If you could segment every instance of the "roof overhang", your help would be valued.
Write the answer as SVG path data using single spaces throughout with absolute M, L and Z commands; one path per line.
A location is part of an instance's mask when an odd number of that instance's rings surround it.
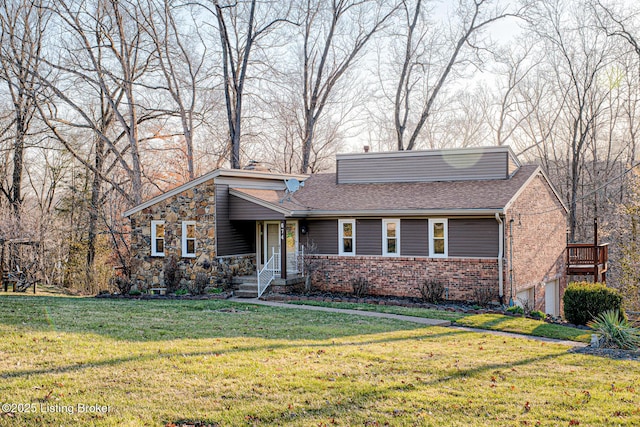
M 504 208 L 500 207 L 494 208 L 428 209 L 380 209 L 358 210 L 329 210 L 307 209 L 290 209 L 278 203 L 276 203 L 248 194 L 241 189 L 229 188 L 229 194 L 231 195 L 282 214 L 287 218 L 325 218 L 348 217 L 414 217 L 437 216 L 495 216 L 495 214 L 504 214 Z
M 155 204 L 212 179 L 219 178 L 223 178 L 232 179 L 235 186 L 239 185 L 238 181 L 243 179 L 250 180 L 281 181 L 284 189 L 284 180 L 294 178 L 303 181 L 309 177 L 309 175 L 290 174 L 286 174 L 258 171 L 251 171 L 239 169 L 217 169 L 186 183 L 150 199 L 143 203 L 128 210 L 123 213 L 123 217 L 128 217 L 133 214 L 154 205 Z
M 279 213 L 287 217 L 291 216 L 292 211 L 289 210 L 281 206 L 265 201 L 261 199 L 237 190 L 233 188 L 229 188 L 229 195 L 234 196 L 260 206 Z
M 565 214 L 569 212 L 567 207 L 551 182 L 548 176 L 539 165 L 536 170 L 529 177 L 508 202 L 505 206 L 504 211 L 508 210 L 526 188 L 537 176 L 541 176 L 546 182 L 555 197 L 558 201 L 565 212 Z
M 399 217 L 450 216 L 494 216 L 496 213 L 503 214 L 505 209 L 499 208 L 486 208 L 484 209 L 389 209 L 367 210 L 354 210 L 332 211 L 310 210 L 304 211 L 300 210 L 292 211 L 290 217 L 316 218 L 341 217 Z

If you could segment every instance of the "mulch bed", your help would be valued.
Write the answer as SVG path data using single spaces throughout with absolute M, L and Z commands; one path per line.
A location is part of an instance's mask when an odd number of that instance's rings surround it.
M 570 349 L 568 352 L 585 354 L 619 360 L 627 360 L 640 361 L 640 350 L 624 350 L 620 349 L 600 348 L 596 348 L 587 346 L 585 347 L 575 347 Z
M 95 298 L 120 299 L 152 300 L 224 300 L 230 298 L 233 294 L 230 292 L 221 292 L 223 293 L 199 295 L 174 295 L 176 294 L 158 295 L 145 294 L 135 295 L 128 295 L 104 293 L 96 295 Z

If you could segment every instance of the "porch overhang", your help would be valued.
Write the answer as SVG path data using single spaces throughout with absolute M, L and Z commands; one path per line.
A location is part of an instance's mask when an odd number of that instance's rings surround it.
M 279 206 L 273 204 L 236 189 L 230 188 L 229 191 L 230 200 L 229 207 L 229 216 L 230 220 L 281 220 L 291 216 L 291 211 Z

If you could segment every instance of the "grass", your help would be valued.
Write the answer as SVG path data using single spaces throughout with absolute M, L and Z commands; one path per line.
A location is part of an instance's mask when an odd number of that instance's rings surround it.
M 378 312 L 418 317 L 444 320 L 455 321 L 469 315 L 467 314 L 434 309 L 416 308 L 397 306 L 376 305 L 364 303 L 331 302 L 306 300 L 304 301 L 287 301 L 288 304 L 305 305 L 317 306 L 344 309 L 359 310 L 365 311 Z
M 482 314 L 469 316 L 456 321 L 456 325 L 484 329 L 511 332 L 529 335 L 536 336 L 581 342 L 590 342 L 591 332 L 576 328 L 560 325 L 523 317 L 514 317 L 495 314 Z
M 399 306 L 385 306 L 361 303 L 326 302 L 322 301 L 291 301 L 290 304 L 310 305 L 346 309 L 380 312 L 436 319 L 449 320 L 460 326 L 499 331 L 519 333 L 521 334 L 581 342 L 589 342 L 591 334 L 579 329 L 555 324 L 551 324 L 538 320 L 522 317 L 515 317 L 496 314 L 487 314 L 475 315 L 441 310 L 403 307 Z
M 65 425 L 127 426 L 158 425 L 189 421 L 228 426 L 250 425 L 316 426 L 335 425 L 415 425 L 438 426 L 530 425 L 631 426 L 640 424 L 640 363 L 629 361 L 618 361 L 567 352 L 567 346 L 439 327 L 426 327 L 401 321 L 290 309 L 239 305 L 224 301 L 140 301 L 50 297 L 0 296 L 0 403 L 27 403 L 34 412 L 5 414 L 0 411 L 0 426 Z M 78 404 L 108 406 L 108 413 L 77 413 Z

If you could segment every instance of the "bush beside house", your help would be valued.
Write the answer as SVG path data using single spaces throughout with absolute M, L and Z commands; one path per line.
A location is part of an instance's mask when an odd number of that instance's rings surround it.
M 602 283 L 578 282 L 572 282 L 569 285 L 563 297 L 565 318 L 570 322 L 579 325 L 585 325 L 594 319 L 602 313 L 611 310 L 618 310 L 622 319 L 626 317 L 621 307 L 622 303 L 622 297 L 618 291 L 608 287 Z

